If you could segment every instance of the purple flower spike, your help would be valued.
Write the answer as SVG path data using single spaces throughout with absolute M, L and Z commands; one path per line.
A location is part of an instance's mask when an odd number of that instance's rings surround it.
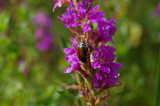
M 104 16 L 105 16 L 105 12 L 99 10 L 100 5 L 96 5 L 93 9 L 92 4 L 93 0 L 78 0 L 80 1 L 74 0 L 69 0 L 70 2 L 69 1 L 70 8 L 67 8 L 67 9 L 66 13 L 62 14 L 62 17 L 58 17 L 61 21 L 65 23 L 65 25 L 72 33 L 75 37 L 73 40 L 73 45 L 72 43 L 73 48 L 66 48 L 64 49 L 65 57 L 66 61 L 70 63 L 70 67 L 64 70 L 64 73 L 71 73 L 74 69 L 74 71 L 78 71 L 80 75 L 84 80 L 78 80 L 79 82 L 79 88 L 82 92 L 81 95 L 83 96 L 84 100 L 90 100 L 94 105 L 97 104 L 108 97 L 110 96 L 108 95 L 99 95 L 97 91 L 103 91 L 108 89 L 112 87 L 116 87 L 120 85 L 119 82 L 118 77 L 121 75 L 116 71 L 122 68 L 122 64 L 114 62 L 116 55 L 113 53 L 117 50 L 111 46 L 106 46 L 105 42 L 106 43 L 110 41 L 113 43 L 112 36 L 115 35 L 117 28 L 115 25 L 117 19 L 113 18 L 111 20 L 107 20 Z M 92 91 L 93 91 L 97 92 L 93 97 Z M 108 103 L 104 103 L 104 106 L 110 105 Z M 80 58 L 82 58 L 87 61 L 84 61 Z

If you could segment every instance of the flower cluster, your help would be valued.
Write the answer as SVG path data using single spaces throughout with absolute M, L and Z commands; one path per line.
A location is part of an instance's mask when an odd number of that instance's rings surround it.
M 93 96 L 95 96 L 93 92 L 97 92 L 101 89 L 103 91 L 112 87 L 114 87 L 119 86 L 118 81 L 119 83 L 118 77 L 121 75 L 115 71 L 119 70 L 123 66 L 119 63 L 114 62 L 116 55 L 113 53 L 117 50 L 116 49 L 110 46 L 106 46 L 106 42 L 111 41 L 113 44 L 112 36 L 115 35 L 117 28 L 115 25 L 116 19 L 114 18 L 110 19 L 112 20 L 108 20 L 103 16 L 105 16 L 105 12 L 99 10 L 100 5 L 96 5 L 95 7 L 92 7 L 92 4 L 93 0 L 81 0 L 83 1 L 75 2 L 77 3 L 70 1 L 69 3 L 70 7 L 66 9 L 66 13 L 62 14 L 62 17 L 58 17 L 61 21 L 65 23 L 65 25 L 72 33 L 75 37 L 74 39 L 73 37 L 73 48 L 65 48 L 64 51 L 65 55 L 66 53 L 65 59 L 69 62 L 71 63 L 70 68 L 68 68 L 63 72 L 68 73 L 69 73 L 74 70 L 80 72 L 80 73 L 86 82 L 87 86 L 83 86 L 82 91 L 83 96 L 90 94 L 88 95 Z M 87 61 L 85 61 L 81 60 L 81 57 L 86 58 Z M 93 29 L 92 27 L 93 24 L 97 27 Z M 87 90 L 86 92 L 86 89 L 89 89 L 89 94 Z M 95 104 L 99 102 L 94 102 Z M 109 97 L 107 96 L 102 96 L 105 97 Z M 87 95 L 86 98 L 88 97 Z
M 95 48 L 96 52 L 91 55 L 93 55 L 92 59 L 95 61 L 90 64 L 92 65 L 94 69 L 99 69 L 99 71 L 97 71 L 97 72 L 94 76 L 92 81 L 93 85 L 94 88 L 97 89 L 104 87 L 106 89 L 111 88 L 109 87 L 118 86 L 114 84 L 120 81 L 116 78 L 118 78 L 120 74 L 116 72 L 117 70 L 122 68 L 122 65 L 120 63 L 116 63 L 112 61 L 115 60 L 115 54 L 112 54 L 116 51 L 115 50 L 113 47 L 109 46 L 101 45 L 103 46 L 99 48 Z
M 35 37 L 38 41 L 37 45 L 36 45 L 39 50 L 44 51 L 48 51 L 52 49 L 53 45 L 53 36 L 50 30 L 50 29 L 52 26 L 52 21 L 46 13 L 42 12 L 41 12 L 37 14 L 33 20 L 33 23 L 37 25 L 37 28 L 35 33 Z

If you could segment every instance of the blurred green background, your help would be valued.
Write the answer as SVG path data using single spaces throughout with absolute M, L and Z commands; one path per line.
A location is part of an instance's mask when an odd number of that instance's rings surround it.
M 64 74 L 63 72 L 65 68 L 69 67 L 69 63 L 66 62 L 64 57 L 63 48 L 70 47 L 72 42 L 71 34 L 62 22 L 56 17 L 65 12 L 68 5 L 64 4 L 61 8 L 57 7 L 54 13 L 52 11 L 54 4 L 50 4 L 50 0 L 0 0 L 0 106 L 82 106 L 80 98 L 80 92 L 71 89 L 67 90 L 54 83 L 77 84 L 74 73 L 68 74 Z M 123 67 L 119 72 L 121 75 L 119 79 L 123 85 L 110 89 L 111 97 L 106 101 L 112 106 L 154 106 L 156 100 L 160 101 L 156 95 L 160 95 L 160 90 L 157 90 L 157 82 L 158 64 L 158 58 L 160 46 L 160 39 L 157 38 L 160 31 L 160 16 L 154 17 L 151 15 L 157 8 L 158 0 L 95 0 L 93 5 L 101 4 L 100 10 L 106 12 L 106 16 L 109 20 L 115 16 L 117 20 L 116 24 L 118 28 L 116 34 L 113 38 L 115 42 L 113 46 L 117 49 L 116 53 L 118 62 L 122 63 Z M 37 25 L 33 24 L 33 20 L 36 15 L 42 11 L 49 15 L 49 16 L 53 22 L 51 29 L 51 33 L 53 34 L 53 49 L 48 51 L 41 51 L 36 47 L 37 41 L 35 38 L 35 33 Z

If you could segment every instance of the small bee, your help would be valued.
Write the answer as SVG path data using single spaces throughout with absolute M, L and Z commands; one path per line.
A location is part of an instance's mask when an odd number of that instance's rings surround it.
M 79 43 L 77 47 L 77 53 L 79 60 L 83 62 L 87 62 L 87 58 L 88 46 L 85 45 L 87 44 L 83 41 Z

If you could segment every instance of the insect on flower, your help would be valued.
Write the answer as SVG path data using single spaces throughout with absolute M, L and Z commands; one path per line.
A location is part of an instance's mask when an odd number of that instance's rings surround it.
M 88 47 L 87 47 L 85 42 L 83 41 L 79 43 L 77 47 L 77 53 L 79 60 L 83 62 L 87 62 L 87 57 Z

